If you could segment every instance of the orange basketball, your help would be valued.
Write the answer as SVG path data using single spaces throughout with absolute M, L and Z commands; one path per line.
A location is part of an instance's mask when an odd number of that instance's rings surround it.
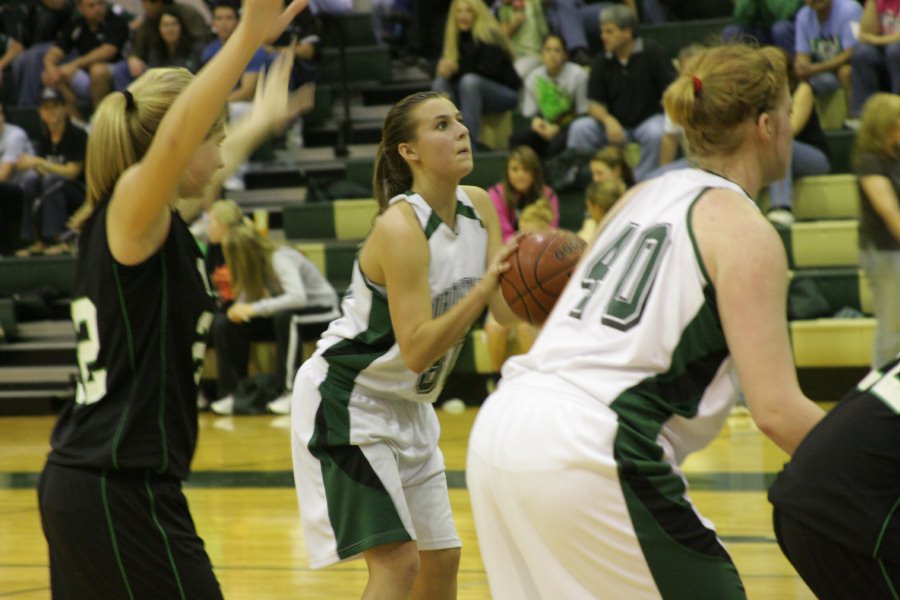
M 502 293 L 508 305 L 519 318 L 534 325 L 542 325 L 545 321 L 566 285 L 574 268 L 586 246 L 585 242 L 573 233 L 566 230 L 552 229 L 543 232 L 528 234 L 520 239 L 517 250 L 510 257 L 511 268 L 500 276 L 500 284 Z

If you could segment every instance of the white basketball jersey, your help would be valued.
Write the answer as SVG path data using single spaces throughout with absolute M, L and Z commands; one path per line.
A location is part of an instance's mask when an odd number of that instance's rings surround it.
M 567 390 L 578 391 L 612 407 L 622 422 L 652 439 L 660 437 L 671 461 L 679 462 L 688 453 L 704 446 L 716 435 L 737 394 L 736 379 L 716 307 L 715 292 L 702 265 L 690 225 L 692 206 L 707 188 L 729 188 L 751 201 L 737 184 L 702 170 L 689 169 L 674 171 L 645 183 L 601 232 L 574 273 L 529 354 L 510 359 L 503 368 L 503 381 L 526 386 L 533 376 L 546 383 L 550 373 Z
M 457 340 L 447 353 L 422 374 L 416 374 L 405 365 L 395 338 L 384 287 L 369 281 L 361 271 L 358 258 L 354 265 L 349 291 L 342 303 L 343 316 L 334 321 L 320 339 L 310 367 L 316 369 L 321 377 L 343 390 L 376 397 L 388 394 L 408 400 L 431 403 L 438 397 L 448 374 L 455 364 L 463 339 Z M 485 271 L 488 237 L 487 232 L 471 201 L 461 188 L 457 189 L 456 229 L 450 229 L 419 194 L 410 193 L 394 197 L 389 204 L 405 200 L 412 206 L 427 239 L 430 253 L 429 276 L 433 316 L 441 316 L 481 280 Z

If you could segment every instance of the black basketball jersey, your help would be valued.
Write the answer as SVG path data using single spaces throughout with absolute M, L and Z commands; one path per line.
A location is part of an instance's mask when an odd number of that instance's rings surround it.
M 71 311 L 77 339 L 79 381 L 75 400 L 64 407 L 52 436 L 49 461 L 59 465 L 119 470 L 145 469 L 183 479 L 187 477 L 197 438 L 196 398 L 208 330 L 212 320 L 213 303 L 200 250 L 181 217 L 173 213 L 169 234 L 162 248 L 141 264 L 127 267 L 116 262 L 110 252 L 105 226 L 108 202 L 104 200 L 86 224 L 80 238 L 75 290 Z
M 900 361 L 895 360 L 881 369 L 873 371 L 809 432 L 770 489 L 769 498 L 775 507 L 821 534 L 861 554 L 895 563 L 900 562 Z

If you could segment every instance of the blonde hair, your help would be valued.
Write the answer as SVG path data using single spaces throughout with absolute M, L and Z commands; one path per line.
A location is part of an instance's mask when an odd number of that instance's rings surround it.
M 256 233 L 250 226 L 236 226 L 229 229 L 223 237 L 222 246 L 224 257 L 230 273 L 235 297 L 243 296 L 248 301 L 255 301 L 269 296 L 270 287 L 278 284 L 272 265 L 272 256 L 276 246 L 272 241 Z
M 900 96 L 889 93 L 876 93 L 870 97 L 864 106 L 861 114 L 860 125 L 854 145 L 853 154 L 853 165 L 858 168 L 860 159 L 864 155 L 871 154 L 883 157 L 894 157 L 897 153 L 896 148 L 888 147 L 888 137 L 895 128 L 900 117 Z
M 690 152 L 700 158 L 716 154 L 731 155 L 744 141 L 735 131 L 738 126 L 773 108 L 787 89 L 787 74 L 785 57 L 779 49 L 772 47 L 755 48 L 747 45 L 734 44 L 704 49 L 691 59 L 680 75 L 667 89 L 664 95 L 665 110 L 674 123 L 682 126 Z
M 619 200 L 626 190 L 625 183 L 619 180 L 612 179 L 601 182 L 589 184 L 586 190 L 585 197 L 587 203 L 607 211 Z
M 454 14 L 458 4 L 465 4 L 472 8 L 475 16 L 471 32 L 474 40 L 481 43 L 499 46 L 512 58 L 513 52 L 508 38 L 502 31 L 497 20 L 482 0 L 453 0 L 450 6 L 445 27 L 444 42 L 442 57 L 457 62 L 459 57 L 458 41 L 459 31 Z
M 251 222 L 245 218 L 239 205 L 234 200 L 219 200 L 212 203 L 209 210 L 210 216 L 216 218 L 221 224 L 230 228 L 236 225 L 243 224 L 249 226 Z
M 178 95 L 187 87 L 194 76 L 185 68 L 154 68 L 147 71 L 127 88 L 133 100 L 129 102 L 124 92 L 115 92 L 107 95 L 99 104 L 94 112 L 86 157 L 86 175 L 87 191 L 85 203 L 72 218 L 71 225 L 78 230 L 94 211 L 100 201 L 111 195 L 118 179 L 125 170 L 143 159 L 165 114 Z M 211 133 L 221 131 L 224 127 L 227 108 L 222 111 L 211 129 Z
M 519 218 L 519 229 L 523 231 L 541 231 L 551 227 L 555 215 L 551 205 L 547 200 L 542 198 L 534 202 L 523 209 Z

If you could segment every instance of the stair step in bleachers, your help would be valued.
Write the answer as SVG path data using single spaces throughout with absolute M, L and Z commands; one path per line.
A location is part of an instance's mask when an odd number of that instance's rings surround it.
M 858 220 L 832 220 L 828 221 L 798 222 L 788 227 L 779 227 L 778 231 L 781 236 L 788 254 L 789 265 L 793 268 L 828 267 L 855 266 L 859 264 L 858 243 Z
M 828 302 L 830 310 L 833 314 L 846 307 L 868 314 L 872 313 L 873 305 L 871 288 L 864 272 L 855 266 L 847 268 L 837 268 L 819 269 L 811 268 L 794 271 L 790 274 L 793 280 L 808 279 L 814 283 L 815 287 Z
M 347 199 L 330 202 L 287 205 L 283 210 L 283 225 L 285 238 L 295 240 L 303 240 L 311 238 L 333 238 L 339 240 L 360 240 L 366 236 L 378 211 L 377 201 L 373 198 Z
M 856 176 L 851 174 L 834 174 L 832 175 L 811 176 L 799 179 L 794 182 L 793 195 L 793 215 L 800 220 L 833 219 L 859 219 L 859 193 Z M 761 194 L 759 202 L 761 208 L 764 212 L 770 206 L 770 195 L 767 188 Z
M 672 58 L 677 57 L 679 50 L 692 43 L 698 43 L 706 45 L 713 45 L 721 42 L 721 35 L 724 28 L 734 23 L 732 18 L 724 18 L 706 19 L 687 21 L 675 21 L 666 23 L 650 25 L 641 24 L 640 35 L 645 38 L 653 40 L 660 44 Z
M 839 318 L 824 318 L 811 320 L 795 321 L 790 323 L 792 345 L 796 364 L 799 368 L 810 367 L 864 367 L 870 365 L 876 322 L 874 318 L 843 319 Z
M 325 240 L 317 240 L 295 241 L 293 245 L 315 264 L 320 271 L 339 293 L 343 292 L 351 280 L 352 266 L 360 244 L 360 240 L 343 240 L 327 239 Z

